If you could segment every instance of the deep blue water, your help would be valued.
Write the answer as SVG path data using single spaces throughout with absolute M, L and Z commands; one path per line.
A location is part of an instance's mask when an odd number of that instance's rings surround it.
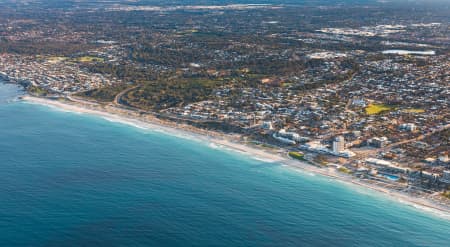
M 396 202 L 376 193 L 351 187 L 326 178 L 306 174 L 223 150 L 210 148 L 207 144 L 115 123 L 93 116 L 64 112 L 38 105 L 1 100 L 9 97 L 11 92 L 0 87 L 0 182 L 0 246 L 284 246 L 448 246 L 450 239 L 450 222 L 439 217 Z

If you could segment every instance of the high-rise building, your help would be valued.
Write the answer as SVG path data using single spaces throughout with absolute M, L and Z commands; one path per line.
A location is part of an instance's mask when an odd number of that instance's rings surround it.
M 345 140 L 343 136 L 337 136 L 333 142 L 333 152 L 335 153 L 339 153 L 345 150 Z

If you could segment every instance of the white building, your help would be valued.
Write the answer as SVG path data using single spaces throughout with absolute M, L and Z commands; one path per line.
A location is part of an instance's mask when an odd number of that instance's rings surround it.
M 291 145 L 295 145 L 296 143 L 296 142 L 290 139 L 280 136 L 279 136 L 275 133 L 271 136 L 274 136 L 272 137 L 283 143 Z
M 309 141 L 309 138 L 301 136 L 297 133 L 293 132 L 288 132 L 284 129 L 280 129 L 282 130 L 278 131 L 277 136 L 280 137 L 286 138 L 291 140 L 295 142 L 304 142 Z
M 333 152 L 336 153 L 340 153 L 345 150 L 345 140 L 343 136 L 337 136 L 333 142 Z
M 406 172 L 410 170 L 409 168 L 404 168 L 397 165 L 389 161 L 373 158 L 368 158 L 364 161 L 368 164 L 371 164 L 381 168 L 384 168 L 393 170 L 397 172 Z
M 404 123 L 406 124 L 402 124 L 399 126 L 400 130 L 403 130 L 412 132 L 416 130 L 417 128 L 415 124 L 411 123 Z
M 450 161 L 450 160 L 447 153 L 441 153 L 438 158 L 440 162 L 446 163 Z
M 389 142 L 387 137 L 375 137 L 373 138 L 368 140 L 368 145 L 380 148 L 385 147 Z
M 313 141 L 299 146 L 300 149 L 306 150 L 317 153 L 328 154 L 341 157 L 348 158 L 354 157 L 356 154 L 348 150 L 343 150 L 339 152 L 335 152 L 332 150 L 321 144 L 317 141 Z

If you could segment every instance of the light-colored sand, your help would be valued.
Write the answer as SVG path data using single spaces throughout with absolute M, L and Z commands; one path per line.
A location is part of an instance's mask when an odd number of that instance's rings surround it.
M 211 144 L 214 147 L 220 147 L 241 153 L 260 160 L 282 164 L 300 171 L 315 174 L 319 174 L 331 178 L 349 185 L 354 185 L 383 193 L 391 198 L 401 202 L 450 220 L 450 208 L 446 205 L 439 204 L 427 198 L 422 198 L 414 196 L 371 183 L 365 180 L 360 180 L 352 176 L 336 172 L 336 170 L 329 168 L 321 168 L 296 160 L 290 159 L 287 155 L 287 150 L 275 149 L 268 150 L 244 144 L 240 140 L 240 136 L 236 135 L 228 135 L 216 132 L 203 130 L 187 125 L 164 121 L 150 116 L 140 116 L 135 112 L 112 106 L 103 106 L 90 104 L 85 104 L 81 101 L 73 102 L 59 101 L 29 96 L 23 96 L 22 99 L 30 103 L 35 103 L 67 111 L 81 113 L 90 114 L 102 117 L 110 121 L 131 125 L 138 128 L 149 129 L 153 131 L 158 131 L 167 134 Z

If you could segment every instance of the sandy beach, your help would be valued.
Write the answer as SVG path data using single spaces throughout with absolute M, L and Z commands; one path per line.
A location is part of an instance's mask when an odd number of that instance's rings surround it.
M 337 172 L 331 168 L 320 168 L 288 157 L 287 150 L 279 149 L 271 149 L 259 148 L 253 145 L 243 143 L 239 135 L 229 135 L 213 131 L 202 130 L 189 125 L 166 121 L 161 120 L 151 115 L 141 115 L 137 112 L 112 105 L 102 105 L 80 100 L 70 101 L 55 100 L 30 96 L 27 95 L 20 98 L 24 101 L 56 108 L 60 110 L 94 115 L 99 116 L 108 120 L 125 124 L 131 125 L 138 128 L 148 129 L 179 137 L 186 138 L 210 144 L 215 146 L 244 154 L 253 158 L 267 162 L 278 163 L 297 170 L 301 172 L 306 172 L 319 175 L 342 182 L 348 185 L 356 187 L 357 189 L 364 188 L 382 193 L 392 199 L 425 211 L 430 212 L 439 217 L 450 220 L 450 207 L 434 201 L 428 198 L 415 196 L 388 188 L 345 174 Z

